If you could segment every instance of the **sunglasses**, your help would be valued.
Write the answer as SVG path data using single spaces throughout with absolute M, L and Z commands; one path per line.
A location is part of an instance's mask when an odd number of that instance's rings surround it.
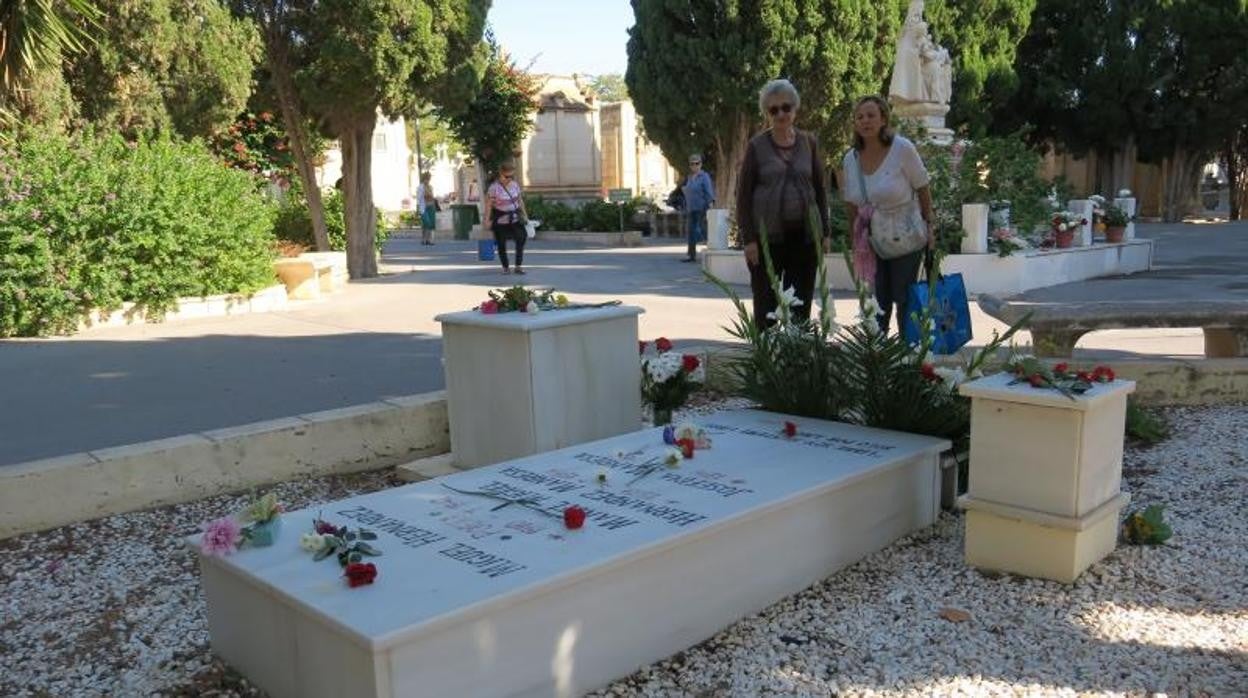
M 779 105 L 773 105 L 768 108 L 768 113 L 772 116 L 777 116 L 780 112 L 789 113 L 793 110 L 793 105 L 789 103 L 783 103 Z
M 689 164 L 691 166 L 700 166 L 702 163 L 699 161 L 690 161 Z

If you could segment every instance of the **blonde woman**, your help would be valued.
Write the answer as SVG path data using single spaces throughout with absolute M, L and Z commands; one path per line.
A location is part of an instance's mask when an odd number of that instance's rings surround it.
M 778 302 L 771 286 L 760 250 L 761 239 L 765 234 L 774 270 L 786 288 L 792 287 L 800 304 L 792 308 L 792 317 L 799 322 L 809 318 L 818 259 L 815 241 L 821 239 L 819 249 L 825 248 L 830 235 L 824 169 L 815 136 L 795 127 L 801 97 L 789 80 L 773 80 L 764 85 L 759 94 L 759 106 L 771 127 L 750 140 L 740 172 L 737 202 L 737 217 L 751 278 L 754 318 L 760 327 L 770 326 Z

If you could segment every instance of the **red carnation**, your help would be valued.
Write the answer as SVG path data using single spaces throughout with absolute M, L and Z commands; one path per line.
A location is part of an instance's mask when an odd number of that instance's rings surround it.
M 1031 386 L 1036 387 L 1043 387 L 1045 382 L 1043 377 L 1039 374 L 1032 374 L 1028 379 Z
M 351 563 L 346 566 L 344 574 L 348 580 L 349 587 L 354 588 L 359 586 L 372 584 L 377 575 L 377 569 L 373 563 Z
M 1099 382 L 1111 382 L 1115 380 L 1115 375 L 1112 369 L 1106 366 L 1098 366 L 1094 368 L 1092 376 L 1093 380 Z
M 689 354 L 684 354 L 682 357 L 682 367 L 684 371 L 690 373 L 697 370 L 700 364 L 700 362 L 697 356 Z
M 319 518 L 314 521 L 314 529 L 317 534 L 326 535 L 337 535 L 338 529 L 333 525 Z
M 579 506 L 574 505 L 566 508 L 563 513 L 564 522 L 567 529 L 578 529 L 583 527 L 586 517 L 586 513 L 584 509 Z
M 794 437 L 797 433 L 797 425 L 790 421 L 785 421 L 783 427 L 783 432 L 785 436 L 790 438 Z
M 655 340 L 655 347 L 660 353 L 668 351 L 673 348 L 673 343 L 665 337 L 661 337 Z
M 639 340 L 638 343 L 639 354 L 644 354 L 647 347 L 647 342 L 643 340 Z
M 1053 370 L 1057 373 L 1064 374 L 1068 372 L 1069 366 L 1066 362 L 1055 365 Z
M 1079 371 L 1076 375 L 1076 377 L 1079 381 L 1088 382 L 1092 382 L 1092 376 L 1085 371 Z
M 491 299 L 482 303 L 480 307 L 480 312 L 484 314 L 497 314 L 499 311 L 499 306 L 498 302 Z
M 680 449 L 684 458 L 687 459 L 692 459 L 693 457 L 696 444 L 694 440 L 690 438 L 683 438 L 677 440 L 676 444 Z

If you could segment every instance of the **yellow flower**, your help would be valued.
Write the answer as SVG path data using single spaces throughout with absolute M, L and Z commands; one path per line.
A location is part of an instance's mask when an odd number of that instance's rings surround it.
M 555 297 L 555 302 L 556 306 L 562 307 L 567 306 L 569 302 L 567 297 L 563 294 L 557 294 Z

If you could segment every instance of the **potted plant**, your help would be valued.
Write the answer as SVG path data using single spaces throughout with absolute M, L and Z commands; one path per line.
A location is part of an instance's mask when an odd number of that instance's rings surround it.
M 1106 242 L 1111 243 L 1120 243 L 1123 241 L 1126 227 L 1130 221 L 1130 219 L 1125 210 L 1116 204 L 1107 204 L 1103 218 L 1105 225 Z
M 1058 211 L 1051 217 L 1051 227 L 1054 234 L 1056 248 L 1068 248 L 1072 246 L 1076 230 L 1081 226 L 1087 224 L 1087 220 L 1076 214 L 1068 211 Z
M 701 387 L 705 380 L 705 371 L 699 356 L 672 351 L 672 343 L 666 337 L 661 337 L 653 342 L 658 355 L 646 356 L 646 342 L 640 342 L 642 380 L 641 384 L 643 401 L 652 408 L 654 425 L 658 426 L 671 424 L 672 412 L 684 405 L 691 393 Z

